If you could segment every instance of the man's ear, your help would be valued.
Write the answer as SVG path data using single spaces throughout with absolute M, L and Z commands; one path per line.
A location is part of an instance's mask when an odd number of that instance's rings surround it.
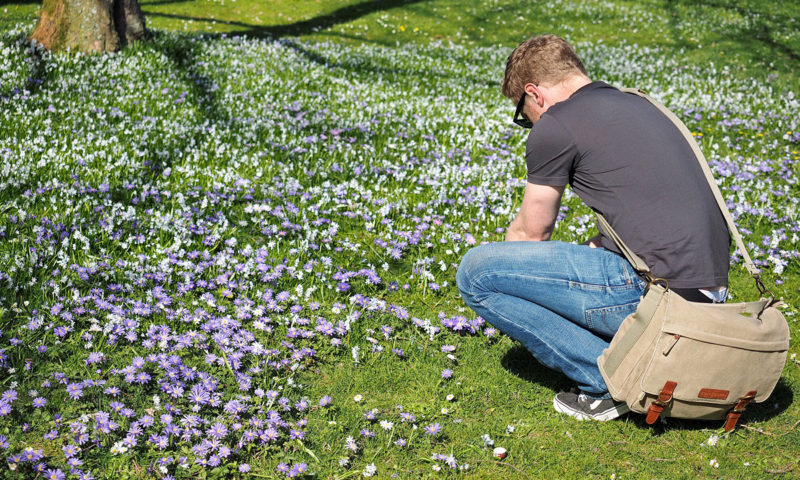
M 532 83 L 527 83 L 524 87 L 527 96 L 531 96 L 535 104 L 541 108 L 544 104 L 544 99 L 542 91 L 539 87 Z

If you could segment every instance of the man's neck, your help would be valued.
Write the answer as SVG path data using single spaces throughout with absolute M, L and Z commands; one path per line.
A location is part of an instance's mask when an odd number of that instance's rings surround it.
M 589 78 L 583 75 L 573 75 L 558 83 L 553 85 L 543 85 L 547 90 L 548 96 L 553 104 L 563 101 L 567 99 L 578 90 L 592 81 Z

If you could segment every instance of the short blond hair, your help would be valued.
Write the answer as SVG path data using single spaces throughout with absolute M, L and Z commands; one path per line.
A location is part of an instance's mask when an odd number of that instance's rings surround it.
M 519 100 L 524 90 L 524 85 L 528 83 L 539 85 L 543 83 L 556 84 L 575 74 L 587 75 L 584 65 L 575 52 L 572 46 L 563 39 L 555 35 L 549 34 L 533 37 L 516 47 L 508 57 L 502 87 L 503 95 L 515 101 Z

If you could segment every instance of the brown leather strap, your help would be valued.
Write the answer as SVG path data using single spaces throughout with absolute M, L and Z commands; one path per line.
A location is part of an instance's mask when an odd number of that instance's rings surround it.
M 727 416 L 727 420 L 724 427 L 725 432 L 729 432 L 733 430 L 742 414 L 749 403 L 755 398 L 757 391 L 753 390 L 746 393 L 746 395 L 740 398 L 738 402 L 728 414 Z
M 653 424 L 659 417 L 663 413 L 664 409 L 672 399 L 673 394 L 676 387 L 677 383 L 673 381 L 667 381 L 659 394 L 657 399 L 652 402 L 648 410 L 646 421 L 647 424 Z

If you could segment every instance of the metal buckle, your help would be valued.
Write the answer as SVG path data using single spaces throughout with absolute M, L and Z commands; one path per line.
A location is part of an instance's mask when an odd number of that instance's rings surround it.
M 757 288 L 759 292 L 761 295 L 768 294 L 769 296 L 774 298 L 774 297 L 767 287 L 764 284 L 762 280 L 760 275 L 754 275 L 754 278 L 756 282 Z
M 660 277 L 654 277 L 650 274 L 648 280 L 648 283 L 645 288 L 644 293 L 646 294 L 649 290 L 651 286 L 659 282 L 663 282 L 664 286 L 665 286 L 665 290 L 669 290 L 669 285 L 668 280 L 665 279 Z

